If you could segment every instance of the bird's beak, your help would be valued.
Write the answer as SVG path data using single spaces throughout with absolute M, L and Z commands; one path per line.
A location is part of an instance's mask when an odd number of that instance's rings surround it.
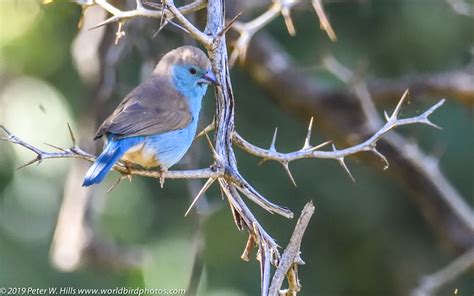
M 215 75 L 210 68 L 199 80 L 198 83 L 203 83 L 208 84 L 219 85 L 219 84 Z

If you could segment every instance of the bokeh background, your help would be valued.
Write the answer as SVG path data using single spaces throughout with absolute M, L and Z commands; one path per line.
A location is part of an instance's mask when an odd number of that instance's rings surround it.
M 112 173 L 105 182 L 87 193 L 80 187 L 81 173 L 89 164 L 79 160 L 52 160 L 20 170 L 14 169 L 35 157 L 29 151 L 1 141 L 0 146 L 0 287 L 34 287 L 69 286 L 78 288 L 119 287 L 187 288 L 196 250 L 202 245 L 204 267 L 197 295 L 258 295 L 260 287 L 259 269 L 257 261 L 244 262 L 239 258 L 248 236 L 237 231 L 227 204 L 216 187 L 210 190 L 198 208 L 201 213 L 182 217 L 191 201 L 190 191 L 199 184 L 168 180 L 162 190 L 157 181 L 140 178 L 120 183 L 109 195 L 105 193 L 119 175 Z M 335 161 L 303 160 L 293 164 L 292 170 L 299 187 L 294 188 L 282 168 L 273 162 L 257 166 L 258 159 L 237 150 L 241 171 L 254 186 L 270 199 L 299 212 L 307 201 L 313 200 L 317 209 L 302 244 L 303 259 L 307 264 L 300 269 L 304 295 L 406 295 L 417 285 L 422 276 L 434 272 L 455 258 L 456 252 L 441 242 L 433 233 L 405 188 L 380 167 L 369 166 L 355 157 L 347 162 L 357 182 L 353 183 Z M 105 95 L 98 94 L 100 78 L 84 79 L 84 73 L 98 66 L 86 59 L 79 72 L 75 57 L 88 54 L 92 45 L 87 43 L 74 52 L 72 48 L 81 16 L 81 8 L 73 3 L 59 1 L 44 5 L 35 0 L 1 0 L 0 8 L 0 122 L 17 135 L 45 149 L 52 149 L 43 142 L 66 148 L 71 145 L 67 124 L 76 132 L 81 147 L 92 152 L 97 148 L 91 141 L 95 128 L 123 97 L 150 72 L 151 67 L 167 49 L 189 42 L 177 29 L 165 29 L 155 38 L 151 37 L 159 24 L 157 20 L 138 25 L 116 47 L 126 45 L 115 65 L 115 82 Z M 264 30 L 282 43 L 290 55 L 312 76 L 329 86 L 343 88 L 344 84 L 320 68 L 321 57 L 329 52 L 352 68 L 364 63 L 368 77 L 395 78 L 415 73 L 428 73 L 464 67 L 472 58 L 474 18 L 458 14 L 443 0 L 422 0 L 346 1 L 328 1 L 326 8 L 338 37 L 338 43 L 332 43 L 319 28 L 317 18 L 309 7 L 294 11 L 297 35 L 290 38 L 280 17 Z M 440 158 L 440 164 L 447 177 L 473 207 L 474 129 L 471 106 L 448 97 L 447 103 L 433 116 L 433 121 L 443 127 L 441 131 L 422 126 L 412 126 L 401 130 L 407 137 L 420 140 L 421 147 Z M 274 126 L 279 126 L 278 148 L 283 151 L 298 149 L 304 139 L 307 122 L 275 105 L 244 71 L 236 67 L 231 72 L 236 99 L 236 125 L 241 134 L 257 145 L 269 146 Z M 78 267 L 70 262 L 71 258 L 53 260 L 52 242 L 62 202 L 67 194 L 70 199 L 88 197 L 86 241 L 100 242 L 86 249 Z M 271 215 L 249 203 L 260 221 L 282 246 L 286 245 L 295 222 Z M 176 168 L 206 166 L 210 161 L 208 145 L 201 139 L 194 144 L 192 151 Z M 441 290 L 439 295 L 452 295 L 457 288 L 459 295 L 474 295 L 474 276 L 472 271 L 456 279 Z M 208 125 L 214 113 L 213 94 L 208 92 L 200 125 Z M 416 114 L 440 98 L 436 97 L 405 106 L 403 115 Z M 331 134 L 319 132 L 316 113 L 315 140 L 331 140 Z M 73 204 L 62 222 L 72 219 L 76 211 Z M 117 27 L 111 24 L 103 33 L 113 35 Z M 392 102 L 377 108 L 392 110 L 397 97 Z M 144 44 L 142 40 L 151 40 L 152 46 Z M 113 38 L 103 44 L 111 45 Z M 83 34 L 97 34 L 86 30 Z

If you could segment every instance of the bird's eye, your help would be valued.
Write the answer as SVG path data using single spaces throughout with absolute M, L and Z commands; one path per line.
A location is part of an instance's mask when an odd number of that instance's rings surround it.
M 192 68 L 189 68 L 189 72 L 193 75 L 194 75 L 198 72 L 197 71 L 194 67 L 190 67 Z

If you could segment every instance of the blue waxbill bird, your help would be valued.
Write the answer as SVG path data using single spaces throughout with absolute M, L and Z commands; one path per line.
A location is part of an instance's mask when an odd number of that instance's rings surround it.
M 188 46 L 183 46 L 169 52 L 159 61 L 150 78 L 131 91 L 99 128 L 94 139 L 105 136 L 106 144 L 103 151 L 88 171 L 83 182 L 83 186 L 89 186 L 101 182 L 110 170 L 119 159 L 123 160 L 127 166 L 134 164 L 147 168 L 159 166 L 161 170 L 166 170 L 180 160 L 188 150 L 195 136 L 201 105 L 202 99 L 206 92 L 208 84 L 217 84 L 217 80 L 211 69 L 209 60 L 205 53 L 196 47 Z

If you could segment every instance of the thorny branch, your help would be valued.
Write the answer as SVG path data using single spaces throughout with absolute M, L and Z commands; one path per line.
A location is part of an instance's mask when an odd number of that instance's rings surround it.
M 319 126 L 321 130 L 331 133 L 334 138 L 349 146 L 361 142 L 377 132 L 379 127 L 370 129 L 358 98 L 351 92 L 333 88 L 327 88 L 319 81 L 309 76 L 280 45 L 267 34 L 262 33 L 254 38 L 246 61 L 242 66 L 257 85 L 268 93 L 268 97 L 283 109 L 300 117 L 309 118 L 317 112 Z M 392 159 L 390 173 L 409 190 L 410 196 L 417 205 L 421 215 L 426 219 L 442 243 L 459 251 L 470 249 L 474 244 L 474 213 L 469 205 L 458 191 L 442 172 L 437 157 L 425 153 L 411 140 L 391 133 L 378 141 L 377 147 L 388 159 Z M 410 88 L 411 94 L 415 93 L 416 98 L 422 94 L 429 97 L 437 93 L 423 87 L 419 88 L 415 86 L 415 92 Z M 369 84 L 369 90 L 376 102 L 386 93 L 374 92 L 374 85 Z M 452 98 L 459 98 L 455 90 L 446 89 L 442 92 Z M 370 157 L 364 159 L 378 167 L 378 162 L 372 162 Z M 410 80 L 405 85 L 413 85 Z M 463 76 L 469 78 L 469 74 Z M 474 92 L 470 92 L 471 98 Z M 397 87 L 389 89 L 400 89 Z
M 361 143 L 348 148 L 337 150 L 334 144 L 331 151 L 323 151 L 318 149 L 330 142 L 326 142 L 316 146 L 310 146 L 310 141 L 312 126 L 312 119 L 310 122 L 307 135 L 304 141 L 303 147 L 299 150 L 293 152 L 285 153 L 278 152 L 275 148 L 276 131 L 269 149 L 263 149 L 253 145 L 248 142 L 237 133 L 235 131 L 233 139 L 235 144 L 251 154 L 261 157 L 264 160 L 273 160 L 278 162 L 283 165 L 285 169 L 289 172 L 288 168 L 288 164 L 292 161 L 304 158 L 312 158 L 333 159 L 337 160 L 350 176 L 352 180 L 353 178 L 344 162 L 346 156 L 365 151 L 371 151 L 384 162 L 385 166 L 384 168 L 387 169 L 389 164 L 385 156 L 376 149 L 376 142 L 380 139 L 387 133 L 393 129 L 400 126 L 420 123 L 439 128 L 439 127 L 430 121 L 428 117 L 445 102 L 442 100 L 418 116 L 400 119 L 398 117 L 402 106 L 408 94 L 408 89 L 403 95 L 393 112 L 389 117 L 385 112 L 386 121 L 385 125 L 376 132 L 373 136 Z
M 32 145 L 13 134 L 2 125 L 0 125 L 0 129 L 5 133 L 6 137 L 0 137 L 0 140 L 4 140 L 21 146 L 36 154 L 34 159 L 18 168 L 20 169 L 36 163 L 38 164 L 47 159 L 56 159 L 73 158 L 86 160 L 90 162 L 94 162 L 96 157 L 82 150 L 77 144 L 74 136 L 71 131 L 71 137 L 73 144 L 73 146 L 69 148 L 62 148 L 49 144 L 45 144 L 51 147 L 55 148 L 58 152 L 44 150 Z M 142 176 L 154 178 L 182 179 L 199 178 L 208 178 L 220 176 L 223 172 L 213 168 L 209 168 L 193 170 L 170 171 L 164 172 L 152 170 L 129 168 L 118 162 L 112 169 L 125 175 L 136 176 Z
M 293 180 L 288 165 L 291 161 L 303 158 L 314 158 L 335 159 L 349 172 L 344 162 L 346 156 L 363 151 L 373 152 L 388 165 L 387 159 L 374 147 L 379 139 L 391 130 L 399 126 L 421 123 L 436 127 L 427 117 L 443 104 L 442 100 L 420 115 L 408 118 L 399 119 L 399 113 L 407 92 L 402 97 L 392 114 L 386 117 L 387 123 L 371 137 L 358 145 L 339 150 L 333 144 L 331 151 L 320 150 L 325 144 L 314 146 L 310 144 L 312 121 L 302 148 L 298 151 L 287 153 L 277 152 L 275 147 L 276 131 L 270 149 L 263 149 L 250 144 L 234 130 L 234 100 L 229 72 L 229 63 L 225 40 L 225 9 L 223 0 L 209 0 L 207 4 L 207 24 L 204 33 L 185 18 L 184 14 L 206 7 L 205 1 L 199 1 L 177 8 L 172 0 L 163 0 L 163 5 L 151 5 L 162 9 L 152 10 L 145 8 L 141 0 L 136 0 L 136 10 L 122 11 L 105 0 L 74 0 L 82 6 L 97 5 L 108 11 L 113 16 L 98 26 L 119 21 L 118 40 L 122 35 L 122 21 L 139 16 L 165 19 L 164 24 L 170 23 L 172 18 L 177 18 L 180 27 L 203 45 L 208 51 L 213 68 L 220 85 L 216 90 L 215 145 L 211 145 L 215 163 L 207 168 L 192 170 L 162 172 L 153 170 L 129 169 L 119 162 L 112 168 L 124 175 L 131 176 L 137 175 L 162 179 L 166 178 L 175 179 L 207 178 L 208 180 L 195 198 L 197 199 L 217 180 L 228 201 L 238 229 L 248 231 L 249 239 L 241 258 L 246 259 L 250 256 L 253 244 L 257 246 L 257 259 L 260 263 L 262 295 L 275 295 L 281 286 L 281 274 L 286 272 L 290 290 L 284 293 L 295 295 L 299 289 L 296 266 L 302 262 L 299 256 L 299 248 L 303 234 L 314 208 L 310 204 L 305 208 L 288 247 L 282 257 L 279 252 L 279 247 L 274 240 L 259 223 L 242 198 L 241 193 L 267 211 L 289 218 L 293 218 L 293 213 L 288 209 L 274 204 L 261 195 L 239 172 L 232 145 L 234 143 L 250 153 L 263 158 L 280 162 Z M 239 32 L 244 40 L 234 53 L 240 55 L 239 51 L 244 51 L 254 33 L 280 14 L 284 17 L 289 33 L 294 35 L 295 31 L 290 15 L 291 8 L 301 1 L 293 0 L 278 0 L 273 3 L 269 10 L 255 20 L 244 24 L 236 22 L 233 27 Z M 0 127 L 7 136 L 0 139 L 22 146 L 36 154 L 36 158 L 22 167 L 38 163 L 46 159 L 63 158 L 77 158 L 93 162 L 96 157 L 82 150 L 76 143 L 73 133 L 70 129 L 73 146 L 65 149 L 49 145 L 60 151 L 49 152 L 32 145 L 8 131 L 4 126 Z M 314 0 L 313 5 L 320 19 L 322 28 L 326 30 L 331 38 L 335 40 L 335 35 L 325 15 L 320 0 Z M 275 276 L 271 284 L 271 265 L 276 267 Z
M 376 111 L 369 88 L 363 79 L 359 78 L 350 70 L 340 63 L 333 56 L 328 56 L 323 60 L 323 64 L 329 72 L 333 73 L 337 77 L 350 86 L 355 95 L 359 99 L 368 124 L 372 129 L 380 126 L 381 119 Z M 412 296 L 427 296 L 434 295 L 436 291 L 458 276 L 470 267 L 474 265 L 474 249 L 472 249 L 450 263 L 441 270 L 432 275 L 426 276 L 421 280 L 420 284 L 416 289 L 412 291 Z M 444 196 L 446 201 L 456 213 L 459 218 L 464 220 L 466 224 L 471 226 L 474 231 L 474 218 L 473 213 L 467 204 L 455 194 L 448 194 Z M 425 158 L 426 167 L 437 166 L 436 159 Z M 397 139 L 403 141 L 403 136 L 394 133 L 391 138 Z M 416 150 L 416 146 L 412 144 L 412 148 L 407 150 Z M 446 189 L 450 186 L 444 186 Z M 422 159 L 424 157 L 417 156 Z M 412 152 L 411 154 L 417 154 Z
M 367 125 L 372 129 L 376 129 L 380 127 L 382 123 L 382 120 L 377 111 L 374 105 L 373 100 L 368 87 L 364 80 L 356 77 L 355 74 L 343 65 L 332 56 L 328 56 L 323 60 L 323 64 L 326 68 L 326 69 L 351 87 L 355 95 L 359 100 L 364 114 L 367 119 Z M 453 210 L 460 219 L 474 232 L 474 213 L 459 195 L 455 194 L 447 194 L 443 196 L 446 202 Z M 424 163 L 424 167 L 431 168 L 436 168 L 438 165 L 437 160 L 432 157 L 424 157 L 417 152 L 416 145 L 407 146 L 407 151 L 411 151 L 410 155 L 417 155 Z M 404 139 L 401 135 L 394 133 L 387 138 L 387 140 L 391 140 L 398 141 L 398 143 L 403 143 Z M 445 190 L 451 186 L 443 184 Z M 443 183 L 439 179 L 438 184 Z
M 116 43 L 125 33 L 122 29 L 123 21 L 137 17 L 144 17 L 162 19 L 165 23 L 172 22 L 173 17 L 177 17 L 181 22 L 185 19 L 183 15 L 197 11 L 206 7 L 206 0 L 197 0 L 191 3 L 178 8 L 174 6 L 173 1 L 164 1 L 164 5 L 158 5 L 152 2 L 147 2 L 143 3 L 142 0 L 136 0 L 136 9 L 125 11 L 121 10 L 108 2 L 107 0 L 71 0 L 85 9 L 90 6 L 95 5 L 99 6 L 112 15 L 111 17 L 93 27 L 95 28 L 115 22 L 119 22 Z M 143 4 L 153 7 L 158 8 L 158 10 L 145 8 Z M 202 34 L 199 41 L 202 42 L 204 37 Z M 194 34 L 199 35 L 198 31 L 193 31 Z
M 235 22 L 232 28 L 240 34 L 240 36 L 235 42 L 233 51 L 229 61 L 231 67 L 240 58 L 241 61 L 245 60 L 249 44 L 253 36 L 260 30 L 276 18 L 281 14 L 283 16 L 288 32 L 291 36 L 295 36 L 296 32 L 291 16 L 291 10 L 294 6 L 303 2 L 300 0 L 275 0 L 266 11 L 254 19 L 248 22 Z M 320 21 L 321 28 L 326 31 L 332 41 L 336 41 L 337 39 L 336 35 L 325 13 L 321 0 L 312 0 L 313 7 Z

